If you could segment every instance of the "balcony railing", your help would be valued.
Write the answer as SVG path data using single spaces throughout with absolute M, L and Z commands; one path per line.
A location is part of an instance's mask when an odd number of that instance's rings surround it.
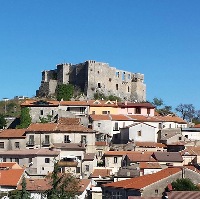
M 28 146 L 34 146 L 35 144 L 35 142 L 33 141 L 29 141 L 25 144 Z
M 42 146 L 50 146 L 50 142 L 48 141 L 43 141 L 42 144 Z

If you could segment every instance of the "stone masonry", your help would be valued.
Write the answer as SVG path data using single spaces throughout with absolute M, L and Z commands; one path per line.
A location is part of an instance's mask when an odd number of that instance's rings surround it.
M 127 71 L 119 70 L 113 67 L 109 66 L 109 64 L 90 60 L 83 63 L 73 65 L 68 63 L 58 64 L 56 69 L 54 70 L 43 71 L 41 84 L 39 89 L 36 93 L 36 96 L 41 97 L 48 97 L 54 95 L 57 85 L 62 84 L 72 84 L 77 88 L 89 99 L 93 99 L 95 93 L 99 92 L 107 96 L 114 95 L 121 98 L 122 100 L 135 101 L 141 102 L 146 101 L 146 86 L 144 83 L 144 75 L 139 73 L 132 73 Z

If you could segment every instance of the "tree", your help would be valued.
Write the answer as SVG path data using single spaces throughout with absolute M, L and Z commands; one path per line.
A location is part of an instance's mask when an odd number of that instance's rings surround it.
M 31 123 L 31 118 L 30 113 L 29 115 L 30 109 L 27 107 L 25 107 L 21 109 L 20 121 L 20 125 L 17 126 L 17 128 L 27 128 Z
M 22 190 L 18 191 L 20 190 L 15 190 L 10 192 L 9 194 L 9 198 L 12 199 L 31 199 L 31 196 L 30 191 L 29 193 L 26 189 L 26 179 L 24 175 L 22 178 L 21 187 L 22 185 Z
M 193 183 L 190 179 L 186 178 L 180 178 L 182 179 L 177 179 L 177 180 L 171 183 L 172 184 L 173 190 L 178 191 L 200 191 L 199 187 Z
M 191 121 L 194 117 L 195 119 L 195 114 L 196 112 L 194 106 L 191 104 L 180 104 L 174 109 L 181 114 L 181 116 L 184 120 L 186 119 L 187 121 Z
M 162 99 L 160 98 L 161 99 L 157 98 L 154 98 L 152 104 L 156 107 L 154 108 L 158 109 L 158 107 L 162 106 L 164 104 Z
M 73 85 L 69 84 L 60 84 L 62 85 L 58 85 L 56 89 L 56 97 L 58 101 L 61 101 L 62 99 L 66 101 L 69 101 L 72 97 L 74 92 L 74 88 Z
M 79 186 L 79 180 L 74 177 L 71 173 L 60 173 L 59 168 L 58 162 L 55 162 L 54 165 L 54 169 L 52 173 L 48 177 L 50 180 L 50 184 L 52 188 L 48 190 L 43 194 L 47 196 L 47 199 L 70 199 L 74 198 L 80 187 Z
M 0 129 L 2 129 L 6 127 L 7 125 L 7 123 L 5 118 L 3 114 L 0 114 Z

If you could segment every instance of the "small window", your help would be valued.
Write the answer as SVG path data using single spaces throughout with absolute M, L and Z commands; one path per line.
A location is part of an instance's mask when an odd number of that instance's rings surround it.
M 86 172 L 87 171 L 89 171 L 89 165 L 85 165 Z
M 118 131 L 119 129 L 118 122 L 115 122 L 114 131 Z
M 98 157 L 102 157 L 102 151 L 98 151 Z
M 105 111 L 102 111 L 102 114 L 107 114 L 109 112 Z
M 179 137 L 179 140 L 182 140 L 182 137 Z
M 188 135 L 184 135 L 186 136 L 184 137 L 188 139 Z
M 43 110 L 40 110 L 40 115 L 43 115 L 44 114 Z
M 135 110 L 135 114 L 141 114 L 141 108 L 136 108 Z
M 98 123 L 98 127 L 102 126 L 101 125 L 101 123 Z
M 69 135 L 64 135 L 64 143 L 70 143 L 71 142 L 69 138 Z
M 10 162 L 12 162 L 12 158 L 10 158 Z
M 0 148 L 3 149 L 4 149 L 4 142 L 0 142 Z
M 77 156 L 77 159 L 80 160 L 82 159 L 81 156 Z
M 150 112 L 150 108 L 147 108 L 147 113 L 149 116 Z
M 142 135 L 140 130 L 139 132 L 138 130 L 138 136 L 141 136 Z
M 31 163 L 32 162 L 32 158 L 29 158 L 28 163 Z
M 130 92 L 130 87 L 128 85 L 128 92 Z
M 80 173 L 80 167 L 76 167 L 76 173 Z
M 117 163 L 117 157 L 114 157 L 114 163 Z
M 86 144 L 87 143 L 87 139 L 86 135 L 81 135 L 81 143 Z
M 124 82 L 125 78 L 125 72 L 123 72 L 122 75 L 122 79 Z
M 6 158 L 3 158 L 3 162 L 6 162 Z
M 120 78 L 119 77 L 119 72 L 116 72 L 116 77 Z
M 19 158 L 15 158 L 15 162 L 19 164 Z
M 92 114 L 95 114 L 95 111 L 92 111 Z
M 20 148 L 20 146 L 19 142 L 15 142 L 15 148 Z
M 54 115 L 54 110 L 53 111 L 52 109 L 51 114 Z
M 45 158 L 45 163 L 50 163 L 50 158 Z
M 98 84 L 98 88 L 101 88 L 101 84 L 99 82 Z
M 109 82 L 113 81 L 111 80 L 113 79 L 109 78 Z
M 155 192 L 155 194 L 158 194 L 158 189 L 156 189 Z
M 42 167 L 42 170 L 44 170 L 44 167 Z
M 116 84 L 116 90 L 118 90 L 118 84 Z

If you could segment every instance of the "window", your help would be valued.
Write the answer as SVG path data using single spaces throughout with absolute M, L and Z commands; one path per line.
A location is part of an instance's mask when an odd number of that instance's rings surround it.
M 159 123 L 159 127 L 157 128 L 162 129 L 162 123 Z
M 15 158 L 15 162 L 19 164 L 19 158 Z
M 128 92 L 130 92 L 130 89 L 128 85 Z
M 186 136 L 184 137 L 188 139 L 188 135 L 184 135 Z
M 85 165 L 85 170 L 88 171 L 89 171 L 89 165 Z
M 113 81 L 111 80 L 113 79 L 109 78 L 109 82 Z
M 30 144 L 34 144 L 34 135 L 29 135 L 29 142 Z
M 182 137 L 179 137 L 179 140 L 182 140 Z
M 92 114 L 95 114 L 95 111 L 92 111 Z
M 119 72 L 116 72 L 116 77 L 119 77 Z
M 123 72 L 122 75 L 122 79 L 124 82 L 125 78 L 125 72 Z
M 84 107 L 80 107 L 80 113 L 83 114 L 85 113 L 85 108 Z
M 45 135 L 45 144 L 49 144 L 50 142 L 49 135 Z
M 150 112 L 150 108 L 147 108 L 147 113 L 149 116 Z
M 71 142 L 69 138 L 69 135 L 64 135 L 64 143 L 70 143 Z
M 40 110 L 40 115 L 43 115 L 44 114 L 43 110 Z
M 80 160 L 82 159 L 81 156 L 77 156 L 77 159 Z
M 10 158 L 10 162 L 12 162 L 12 158 Z
M 0 148 L 3 149 L 4 147 L 4 142 L 0 142 Z
M 171 128 L 171 124 L 169 124 L 169 128 Z
M 3 158 L 3 162 L 6 162 L 6 158 Z
M 119 130 L 118 123 L 119 122 L 115 122 L 114 129 L 114 131 L 118 131 Z
M 138 130 L 138 136 L 141 136 L 142 135 L 140 130 L 139 132 Z
M 50 158 L 45 158 L 45 163 L 50 163 Z
M 136 108 L 135 110 L 135 114 L 141 114 L 141 108 Z
M 110 111 L 102 111 L 102 114 L 110 114 Z
M 31 157 L 30 159 L 29 157 L 28 163 L 29 163 L 33 162 Z
M 98 83 L 98 88 L 101 88 L 101 83 Z
M 80 173 L 80 167 L 76 167 L 76 173 Z
M 114 163 L 117 163 L 117 157 L 114 157 Z
M 54 110 L 53 111 L 52 109 L 51 114 L 54 115 Z
M 98 123 L 98 127 L 102 126 L 101 125 L 101 123 Z
M 116 90 L 118 90 L 118 84 L 116 84 Z
M 102 151 L 98 151 L 98 157 L 102 157 Z
M 81 143 L 82 143 L 86 144 L 87 143 L 87 139 L 86 135 L 81 135 Z
M 155 194 L 158 194 L 158 189 L 156 189 L 155 192 Z
M 19 142 L 15 142 L 15 148 L 20 148 L 20 147 L 19 144 L 20 146 Z

